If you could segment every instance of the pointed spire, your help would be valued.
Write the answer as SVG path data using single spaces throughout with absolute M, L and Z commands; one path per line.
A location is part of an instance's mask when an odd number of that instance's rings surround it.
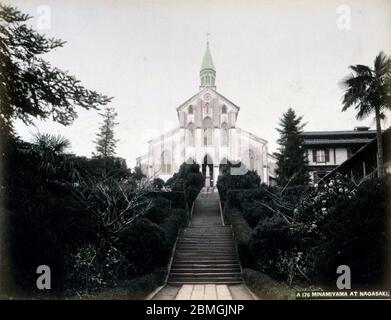
M 207 45 L 205 53 L 203 59 L 201 67 L 201 71 L 204 69 L 211 69 L 215 71 L 215 67 L 213 62 L 209 47 L 209 42 L 207 42 Z
M 203 58 L 200 73 L 200 78 L 201 82 L 200 89 L 207 87 L 211 87 L 215 89 L 215 82 L 216 72 L 215 68 L 210 51 L 209 44 L 209 39 L 207 38 L 206 50 Z M 209 34 L 206 35 L 209 36 Z

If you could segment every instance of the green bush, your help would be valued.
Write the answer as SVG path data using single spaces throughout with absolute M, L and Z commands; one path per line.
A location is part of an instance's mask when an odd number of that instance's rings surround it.
M 250 226 L 252 228 L 253 228 L 257 225 L 260 220 L 264 220 L 265 219 L 270 218 L 274 215 L 274 211 L 271 210 L 272 204 L 269 203 L 269 201 L 261 201 L 247 202 L 247 201 L 242 204 L 243 212 L 243 216 L 246 220 Z
M 279 217 L 274 217 L 261 220 L 252 233 L 249 242 L 249 247 L 253 256 L 256 259 L 258 268 L 262 271 L 270 274 L 274 276 L 282 278 L 286 277 L 284 266 L 281 266 L 282 260 L 297 244 L 297 240 L 292 233 L 289 225 L 286 221 Z
M 221 173 L 218 180 L 217 185 L 219 192 L 221 198 L 223 202 L 226 202 L 228 196 L 229 190 L 243 189 L 247 189 L 258 188 L 260 185 L 261 179 L 255 171 L 248 171 L 244 174 L 240 175 L 235 175 L 231 174 L 231 169 L 238 166 L 231 163 L 226 164 L 228 165 L 223 165 L 221 169 Z
M 252 230 L 246 221 L 237 209 L 232 209 L 227 211 L 225 216 L 227 223 L 231 224 L 233 229 L 237 246 L 240 262 L 243 267 L 253 267 L 255 263 L 255 260 L 249 247 L 249 241 Z
M 128 262 L 132 264 L 136 273 L 141 274 L 150 272 L 157 267 L 165 266 L 168 260 L 170 250 L 164 230 L 158 225 L 143 218 L 141 218 L 136 220 L 126 229 L 121 232 L 118 237 L 118 247 L 123 253 Z
M 177 208 L 172 210 L 170 215 L 166 221 L 161 224 L 162 229 L 165 231 L 167 237 L 168 245 L 171 249 L 177 237 L 177 235 L 179 228 L 183 228 L 187 225 L 188 217 L 186 211 L 183 209 Z
M 159 178 L 155 178 L 152 183 L 152 187 L 153 186 L 155 190 L 162 190 L 162 187 L 163 189 L 165 183 L 164 180 L 163 180 Z
M 170 200 L 167 199 L 162 197 L 157 197 L 152 200 L 152 206 L 144 216 L 144 217 L 153 222 L 159 224 L 163 222 L 168 216 L 170 208 Z
M 309 191 L 295 210 L 290 223 L 279 218 L 260 220 L 251 237 L 249 243 L 251 251 L 258 263 L 258 269 L 291 282 L 295 279 L 328 283 L 336 279 L 336 270 L 339 265 L 348 265 L 352 271 L 352 280 L 354 285 L 370 286 L 376 283 L 384 275 L 386 263 L 386 250 L 390 240 L 387 221 L 389 180 L 373 179 L 364 183 L 357 189 L 347 178 L 337 175 L 334 179 Z
M 102 240 L 99 245 L 95 244 L 86 245 L 77 249 L 71 256 L 72 265 L 70 265 L 69 276 L 67 286 L 73 290 L 84 290 L 88 291 L 95 290 L 114 285 L 131 274 L 133 270 L 129 271 L 130 265 L 126 260 L 122 252 L 116 248 L 113 244 Z
M 203 186 L 203 182 L 204 180 L 198 164 L 194 163 L 193 164 L 183 163 L 180 167 L 178 172 L 174 174 L 171 178 L 167 180 L 165 186 L 173 191 L 179 192 L 183 191 L 186 195 L 188 206 L 190 206 L 197 196 Z
M 352 271 L 352 281 L 359 284 L 366 285 L 378 280 L 384 275 L 386 268 L 387 247 L 389 243 L 390 237 L 387 221 L 389 183 L 384 179 L 373 179 L 362 184 L 357 190 L 355 197 L 350 201 L 342 201 L 336 205 L 334 213 L 326 218 L 324 222 L 320 227 L 320 235 L 314 269 L 319 280 L 324 281 L 335 279 L 335 274 L 336 270 L 339 265 L 348 265 Z

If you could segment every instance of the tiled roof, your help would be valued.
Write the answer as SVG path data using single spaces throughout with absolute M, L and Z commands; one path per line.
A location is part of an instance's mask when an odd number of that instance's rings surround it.
M 343 131 L 306 131 L 301 133 L 301 135 L 306 136 L 318 136 L 337 135 L 351 135 L 355 136 L 366 135 L 374 135 L 376 134 L 376 130 L 357 131 L 355 130 L 345 130 Z
M 342 145 L 349 144 L 365 144 L 370 142 L 374 139 L 372 138 L 368 138 L 363 137 L 363 138 L 342 139 L 305 139 L 304 141 L 304 145 L 333 145 L 344 144 Z

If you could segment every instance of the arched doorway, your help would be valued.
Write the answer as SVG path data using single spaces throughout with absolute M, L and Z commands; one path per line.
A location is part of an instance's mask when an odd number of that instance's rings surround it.
M 207 154 L 208 155 L 205 155 L 203 160 L 202 167 L 202 174 L 205 180 L 206 174 L 206 170 L 207 166 L 209 168 L 209 172 L 211 184 L 212 188 L 214 185 L 213 168 L 213 161 L 211 157 Z

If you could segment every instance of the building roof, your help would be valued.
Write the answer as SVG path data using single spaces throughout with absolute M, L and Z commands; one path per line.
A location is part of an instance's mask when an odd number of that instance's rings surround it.
M 368 138 L 364 137 L 362 138 L 342 139 L 305 139 L 303 143 L 305 144 L 303 145 L 337 145 L 356 144 L 366 144 L 372 141 L 374 139 L 372 138 Z
M 205 87 L 200 91 L 192 96 L 183 103 L 178 107 L 177 106 L 177 111 L 179 111 L 183 108 L 191 101 L 198 96 L 201 95 L 209 90 L 217 94 L 218 98 L 219 97 L 228 104 L 231 105 L 239 111 L 240 109 L 240 107 L 235 104 L 224 96 L 218 92 L 214 89 L 209 87 Z
M 330 131 L 307 131 L 300 133 L 304 141 L 304 145 L 308 146 L 313 145 L 336 145 L 359 144 L 366 144 L 376 137 L 376 130 L 370 130 L 366 127 L 359 127 L 352 130 Z

